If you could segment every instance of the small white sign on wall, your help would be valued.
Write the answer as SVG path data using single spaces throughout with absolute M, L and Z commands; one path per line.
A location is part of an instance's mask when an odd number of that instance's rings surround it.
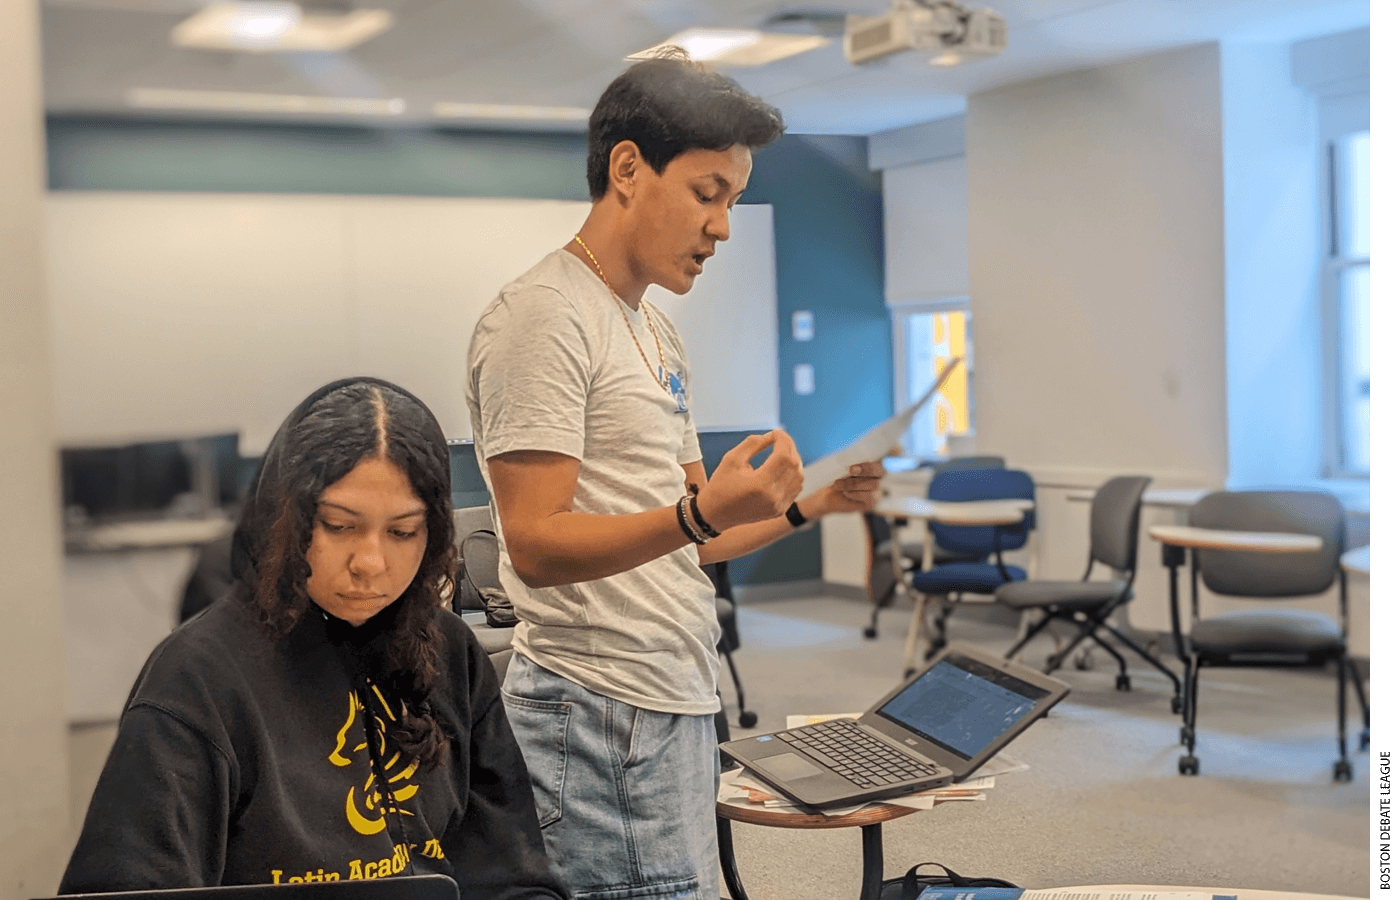
M 815 392 L 815 378 L 814 367 L 810 364 L 797 364 L 793 370 L 794 392 L 799 395 L 809 395 Z
M 814 337 L 814 316 L 812 312 L 807 310 L 793 311 L 792 318 L 792 336 L 794 341 L 811 341 Z

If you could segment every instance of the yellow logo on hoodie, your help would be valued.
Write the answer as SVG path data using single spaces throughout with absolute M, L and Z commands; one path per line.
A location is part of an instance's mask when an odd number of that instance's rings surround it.
M 384 760 L 383 769 L 389 785 L 381 786 L 374 766 L 370 765 L 370 775 L 363 785 L 351 785 L 346 795 L 345 810 L 347 821 L 355 831 L 363 835 L 376 834 L 386 829 L 386 815 L 392 811 L 404 816 L 414 814 L 398 805 L 415 796 L 420 787 L 410 782 L 417 769 L 417 762 L 406 761 L 400 766 L 401 754 L 396 752 L 392 757 Z M 349 708 L 346 721 L 337 734 L 336 744 L 328 759 L 336 767 L 348 767 L 353 760 L 346 753 L 347 737 L 358 715 L 366 710 L 354 691 L 348 693 Z M 366 715 L 366 726 L 371 719 L 377 727 L 364 729 L 370 738 L 378 741 L 378 755 L 382 760 L 387 749 L 386 725 L 378 715 Z M 394 722 L 394 715 L 378 688 L 371 685 L 385 714 Z M 363 742 L 349 750 L 350 755 L 369 750 L 367 743 Z

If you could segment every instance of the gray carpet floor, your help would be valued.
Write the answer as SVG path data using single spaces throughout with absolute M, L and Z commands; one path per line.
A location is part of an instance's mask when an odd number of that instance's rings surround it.
M 1001 776 L 985 801 L 945 804 L 883 825 L 887 878 L 923 861 L 943 862 L 963 875 L 1000 877 L 1027 888 L 1116 883 L 1237 887 L 1364 896 L 1369 894 L 1368 753 L 1355 750 L 1360 723 L 1354 696 L 1349 697 L 1350 750 L 1356 778 L 1350 785 L 1333 783 L 1330 770 L 1337 757 L 1335 676 L 1292 670 L 1209 670 L 1202 682 L 1198 723 L 1199 777 L 1177 774 L 1179 717 L 1170 713 L 1171 686 L 1164 676 L 1130 656 L 1131 692 L 1115 691 L 1116 663 L 1099 650 L 1089 671 L 1067 667 L 1056 674 L 1073 688 L 1070 695 L 1008 748 L 1031 769 Z M 735 656 L 750 707 L 760 715 L 755 729 L 734 729 L 734 737 L 782 728 L 787 714 L 858 711 L 870 706 L 899 680 L 908 607 L 884 612 L 878 639 L 861 637 L 869 605 L 844 598 L 812 597 L 740 604 L 741 648 Z M 734 823 L 735 850 L 741 876 L 751 899 L 851 900 L 858 895 L 861 873 L 860 829 L 800 831 Z M 952 619 L 952 637 L 1001 652 L 1015 639 L 1012 626 L 966 615 Z M 1054 646 L 1047 636 L 1031 644 L 1023 658 L 1037 666 Z M 731 722 L 737 721 L 731 682 L 723 677 L 723 693 Z

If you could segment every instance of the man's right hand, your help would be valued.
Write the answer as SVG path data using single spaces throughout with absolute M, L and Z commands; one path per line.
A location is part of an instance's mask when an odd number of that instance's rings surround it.
M 780 429 L 761 435 L 750 436 L 726 453 L 700 492 L 696 501 L 703 518 L 719 532 L 738 525 L 766 520 L 783 514 L 799 495 L 803 484 L 802 462 L 791 437 Z M 752 458 L 771 446 L 772 454 L 756 469 L 751 464 Z

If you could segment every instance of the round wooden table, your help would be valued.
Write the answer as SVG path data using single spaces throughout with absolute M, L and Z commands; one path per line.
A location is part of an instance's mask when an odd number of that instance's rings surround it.
M 886 497 L 877 503 L 875 513 L 890 518 L 918 519 L 938 522 L 942 524 L 971 526 L 1008 525 L 1019 523 L 1030 510 L 1034 509 L 1034 501 L 1025 499 L 990 500 L 984 501 L 936 501 L 920 497 Z
M 1355 574 L 1369 576 L 1370 572 L 1370 546 L 1356 547 L 1346 552 L 1341 556 L 1340 563 L 1345 570 Z
M 800 829 L 820 829 L 860 827 L 862 832 L 863 872 L 860 900 L 878 900 L 884 873 L 883 847 L 881 826 L 883 822 L 921 811 L 914 808 L 885 804 L 877 804 L 846 815 L 830 816 L 814 813 L 808 814 L 780 811 L 743 803 L 718 802 L 717 806 L 719 845 L 722 874 L 733 900 L 749 900 L 736 870 L 730 821 L 738 821 L 761 826 Z
M 1185 548 L 1242 551 L 1266 553 L 1294 553 L 1320 550 L 1323 545 L 1322 539 L 1315 535 L 1277 532 L 1257 532 L 1211 529 L 1180 525 L 1158 525 L 1148 528 L 1149 536 L 1167 545 Z

